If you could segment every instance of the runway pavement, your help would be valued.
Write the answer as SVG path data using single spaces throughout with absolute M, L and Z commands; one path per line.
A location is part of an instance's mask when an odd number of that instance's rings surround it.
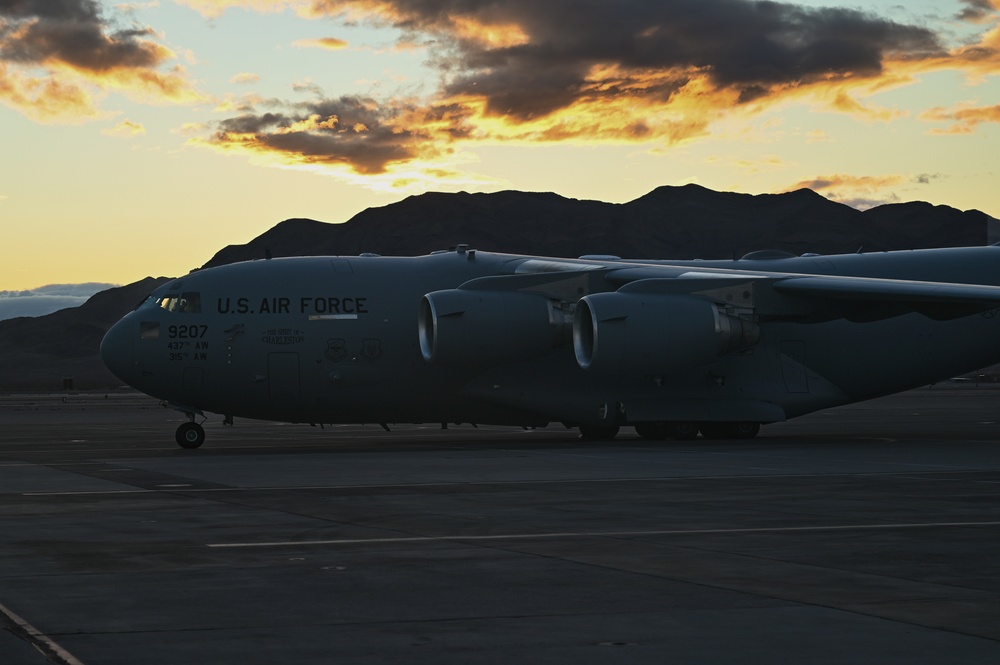
M 995 664 L 1000 660 L 1000 390 L 937 387 L 821 413 L 764 428 L 756 441 L 645 442 L 626 429 L 615 442 L 584 442 L 565 429 L 401 427 L 390 434 L 375 426 L 313 428 L 239 420 L 229 428 L 217 417 L 206 423 L 207 443 L 197 451 L 180 450 L 172 440 L 182 416 L 136 394 L 0 395 L 0 664 L 112 664 L 431 663 L 560 664 L 878 663 Z

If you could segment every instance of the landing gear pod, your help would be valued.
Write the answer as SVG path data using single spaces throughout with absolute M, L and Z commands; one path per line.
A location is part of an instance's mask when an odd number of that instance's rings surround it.
M 546 354 L 569 337 L 570 319 L 552 300 L 537 294 L 520 292 L 465 289 L 453 289 L 426 294 L 421 300 L 418 323 L 421 353 L 427 362 L 444 365 L 485 366 L 533 358 Z
M 574 349 L 579 367 L 599 373 L 652 375 L 669 373 L 714 362 L 721 355 L 753 346 L 759 339 L 759 330 L 755 323 L 721 312 L 715 303 L 703 298 L 683 295 L 665 296 L 615 292 L 594 294 L 582 298 L 577 304 L 573 328 Z

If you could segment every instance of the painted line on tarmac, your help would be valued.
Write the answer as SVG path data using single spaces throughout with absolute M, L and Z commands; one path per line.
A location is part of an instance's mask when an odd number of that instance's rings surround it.
M 56 659 L 53 661 L 63 665 L 85 665 L 64 648 L 24 619 L 0 603 L 0 615 L 12 625 L 14 634 L 19 635 L 48 657 Z
M 1000 521 L 979 522 L 946 522 L 844 525 L 816 526 L 709 529 L 576 532 L 558 532 L 482 535 L 455 535 L 322 540 L 229 543 L 206 544 L 210 548 L 258 548 L 327 545 L 382 544 L 457 541 L 481 541 L 526 540 L 597 537 L 626 537 L 684 535 L 708 535 L 805 532 L 894 529 L 942 528 L 1000 526 Z
M 326 485 L 264 485 L 240 487 L 200 487 L 163 489 L 145 488 L 106 490 L 44 491 L 20 492 L 20 496 L 31 497 L 54 496 L 87 496 L 167 492 L 202 493 L 292 491 L 309 491 L 416 488 L 562 484 L 593 483 L 678 482 L 714 480 L 756 480 L 846 477 L 850 478 L 915 477 L 920 479 L 947 474 L 997 474 L 995 469 L 956 469 L 932 471 L 839 472 L 821 473 L 801 473 L 645 476 L 606 478 L 559 478 L 545 479 L 453 481 Z M 130 469 L 125 470 L 144 471 L 148 469 Z M 959 479 L 966 483 L 968 479 Z

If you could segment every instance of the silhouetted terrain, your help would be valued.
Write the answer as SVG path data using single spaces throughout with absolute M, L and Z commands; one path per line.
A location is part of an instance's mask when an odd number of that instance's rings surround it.
M 661 187 L 638 199 L 624 204 L 568 199 L 555 194 L 508 191 L 491 194 L 422 194 L 384 207 L 365 210 L 342 225 L 303 219 L 285 220 L 246 245 L 231 245 L 218 252 L 204 267 L 271 256 L 352 255 L 369 252 L 387 255 L 419 255 L 465 242 L 479 250 L 568 257 L 590 254 L 610 254 L 639 259 L 732 258 L 758 249 L 778 249 L 797 254 L 806 252 L 837 253 L 987 244 L 992 218 L 984 214 L 918 202 L 886 205 L 862 212 L 829 200 L 807 189 L 778 195 L 752 195 L 711 191 L 695 184 L 681 187 Z M 81 307 L 63 310 L 47 316 L 0 321 L 0 390 L 25 389 L 56 390 L 71 376 L 77 388 L 112 387 L 118 381 L 104 369 L 97 354 L 104 331 L 167 278 L 148 279 L 97 294 Z
M 694 185 L 680 187 L 660 187 L 645 196 L 625 204 L 569 199 L 551 193 L 501 192 L 493 194 L 422 194 L 385 207 L 365 210 L 344 224 L 327 224 L 305 219 L 286 220 L 245 245 L 233 245 L 220 250 L 205 267 L 264 257 L 266 249 L 274 256 L 378 253 L 386 255 L 418 255 L 464 242 L 480 250 L 570 257 L 599 253 L 639 259 L 728 258 L 761 249 L 778 249 L 797 254 L 812 252 L 827 254 L 868 251 L 986 244 L 989 215 L 922 203 L 889 204 L 863 212 L 829 200 L 807 189 L 773 196 L 717 192 Z

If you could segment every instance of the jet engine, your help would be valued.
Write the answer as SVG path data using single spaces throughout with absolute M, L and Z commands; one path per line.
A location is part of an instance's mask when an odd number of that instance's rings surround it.
M 753 346 L 759 340 L 759 328 L 755 323 L 722 312 L 716 304 L 706 299 L 693 296 L 612 292 L 587 295 L 577 303 L 573 328 L 573 340 L 577 362 L 581 368 L 601 373 L 658 375 L 711 363 L 724 354 Z
M 418 322 L 419 340 L 422 355 L 426 361 L 448 365 L 485 366 L 528 359 L 543 355 L 570 338 L 571 317 L 556 306 L 559 304 L 539 294 L 522 292 L 467 289 L 453 289 L 427 293 L 421 300 Z

